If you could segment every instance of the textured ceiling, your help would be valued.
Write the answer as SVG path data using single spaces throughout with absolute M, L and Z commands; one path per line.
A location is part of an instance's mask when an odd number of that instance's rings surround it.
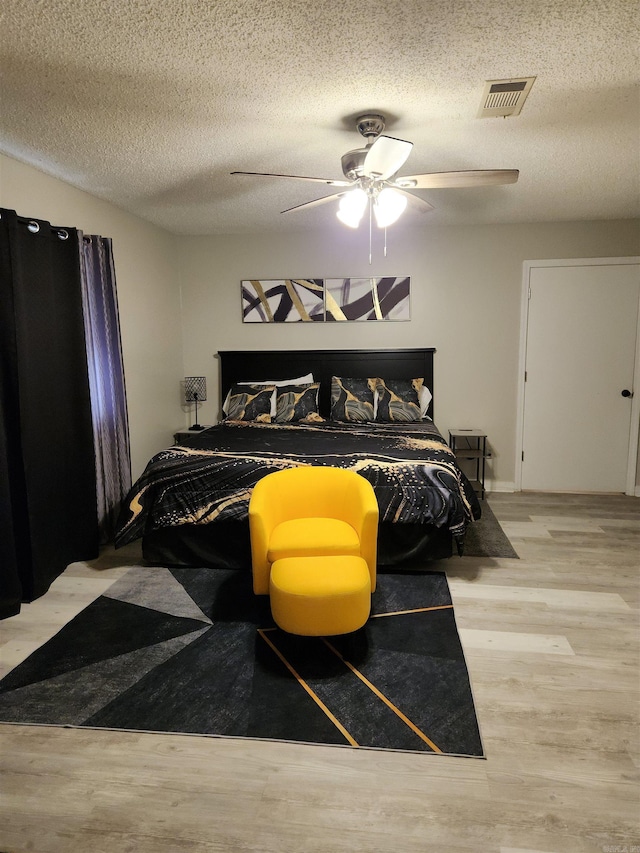
M 638 53 L 640 4 L 635 0 L 317 0 L 3 0 L 0 36 L 2 67 L 0 150 L 174 232 L 190 234 L 313 228 L 336 221 L 333 203 L 283 216 L 278 211 L 332 192 L 318 184 L 230 175 L 231 170 L 281 172 L 341 179 L 340 155 L 362 145 L 353 118 L 369 110 L 388 117 L 387 133 L 415 143 L 402 174 L 459 169 L 519 168 L 521 180 L 512 186 L 418 191 L 436 208 L 430 214 L 408 211 L 402 219 L 411 224 L 485 223 L 624 218 L 640 216 Z M 476 119 L 485 80 L 536 75 L 537 79 L 519 117 Z

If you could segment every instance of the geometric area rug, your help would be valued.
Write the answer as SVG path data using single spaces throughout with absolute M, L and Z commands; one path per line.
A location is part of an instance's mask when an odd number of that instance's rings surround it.
M 484 757 L 468 673 L 455 622 L 450 594 L 444 572 L 378 574 L 378 588 L 372 598 L 372 616 L 362 630 L 329 639 L 288 635 L 273 624 L 267 597 L 252 594 L 250 571 L 203 568 L 134 567 L 0 682 L 0 722 L 266 739 L 378 749 Z

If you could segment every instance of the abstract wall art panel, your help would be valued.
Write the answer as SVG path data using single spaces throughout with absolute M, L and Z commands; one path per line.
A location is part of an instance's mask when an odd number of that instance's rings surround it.
M 410 277 L 387 276 L 363 278 L 259 280 L 243 280 L 241 284 L 243 323 L 255 323 L 307 322 L 375 320 L 382 321 L 410 321 Z
M 325 320 L 330 321 L 381 320 L 392 320 L 399 321 L 410 320 L 410 277 L 373 277 L 371 278 L 325 279 Z
M 243 280 L 241 283 L 243 322 L 248 323 L 311 322 L 324 321 L 324 284 L 322 279 L 287 279 L 285 280 Z

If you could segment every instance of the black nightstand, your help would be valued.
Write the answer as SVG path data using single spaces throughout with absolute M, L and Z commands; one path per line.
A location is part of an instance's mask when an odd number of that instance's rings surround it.
M 449 444 L 457 459 L 462 460 L 470 460 L 476 467 L 470 479 L 471 484 L 482 500 L 485 494 L 485 462 L 488 457 L 486 444 L 487 436 L 481 429 L 449 429 Z
M 191 438 L 201 435 L 204 430 L 213 425 L 203 425 L 203 430 L 194 430 L 187 428 L 179 430 L 174 433 L 174 444 L 188 445 Z

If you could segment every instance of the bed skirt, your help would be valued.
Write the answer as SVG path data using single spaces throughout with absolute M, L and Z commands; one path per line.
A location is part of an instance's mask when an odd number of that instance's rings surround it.
M 246 569 L 251 566 L 251 557 L 248 521 L 229 520 L 206 525 L 187 525 L 161 529 L 145 535 L 142 540 L 143 556 L 147 563 L 183 567 L 203 567 Z M 399 524 L 383 523 L 379 526 L 378 543 L 378 564 L 380 568 L 407 567 L 429 561 L 449 558 L 452 554 L 452 537 L 448 531 L 417 524 Z

